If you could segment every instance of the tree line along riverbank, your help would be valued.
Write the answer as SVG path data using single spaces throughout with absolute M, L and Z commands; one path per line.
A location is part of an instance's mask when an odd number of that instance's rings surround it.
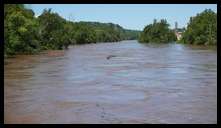
M 59 15 L 51 10 L 52 9 L 44 10 L 40 16 L 36 17 L 34 13 L 31 9 L 27 8 L 22 4 L 4 4 L 4 53 L 5 57 L 17 54 L 30 54 L 37 53 L 43 50 L 50 50 L 48 49 L 56 50 L 63 49 L 68 47 L 68 45 L 77 44 L 83 44 L 103 42 L 115 42 L 123 40 L 127 40 L 138 39 L 139 42 L 144 43 L 167 43 L 177 41 L 177 38 L 174 30 L 169 28 L 169 25 L 165 18 L 159 21 L 155 20 L 152 24 L 147 25 L 142 32 L 140 31 L 124 29 L 124 28 L 117 24 L 110 23 L 88 22 L 75 22 L 67 20 L 63 18 Z M 211 10 L 207 9 L 200 13 L 195 16 L 191 17 L 187 26 L 182 34 L 182 38 L 177 42 L 186 44 L 207 45 L 217 45 L 217 14 Z
M 163 19 L 159 21 L 155 20 L 152 24 L 147 25 L 141 33 L 139 37 L 139 42 L 147 43 L 151 42 L 152 43 L 166 43 L 170 42 L 175 41 L 186 44 L 203 45 L 216 45 L 217 43 L 217 14 L 211 10 L 207 9 L 202 12 L 197 14 L 196 16 L 190 17 L 189 21 L 187 25 L 187 28 L 184 28 L 184 31 L 180 40 L 178 41 L 177 40 L 175 33 L 176 30 L 170 29 L 166 19 Z
M 34 13 L 31 9 L 26 8 L 25 5 L 19 4 L 5 4 L 4 7 L 4 54 L 6 55 L 25 54 L 29 54 L 36 53 L 42 50 L 46 50 L 50 49 L 54 50 L 67 48 L 70 44 L 82 44 L 102 42 L 115 42 L 123 40 L 130 40 L 137 39 L 140 31 L 124 29 L 124 28 L 117 24 L 110 23 L 88 22 L 75 22 L 66 20 L 50 9 L 46 10 L 46 8 L 40 16 L 36 17 Z

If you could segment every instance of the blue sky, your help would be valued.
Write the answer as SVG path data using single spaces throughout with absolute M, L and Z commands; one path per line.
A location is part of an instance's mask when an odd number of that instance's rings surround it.
M 120 25 L 125 28 L 130 29 L 141 30 L 148 24 L 152 23 L 154 18 L 158 20 L 162 19 L 162 18 L 166 19 L 173 29 L 176 21 L 178 22 L 178 27 L 184 27 L 188 23 L 190 16 L 194 16 L 199 13 L 206 9 L 211 9 L 217 13 L 217 4 L 30 4 L 26 5 L 35 12 L 36 16 L 40 15 L 45 8 L 51 8 L 53 12 L 57 12 L 58 14 L 66 19 L 76 21 L 96 21 L 106 23 L 112 22 Z

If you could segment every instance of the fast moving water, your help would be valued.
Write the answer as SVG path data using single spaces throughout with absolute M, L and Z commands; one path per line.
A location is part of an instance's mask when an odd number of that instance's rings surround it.
M 180 44 L 148 45 L 140 44 L 136 41 L 125 41 L 116 43 L 109 43 L 93 44 L 74 46 L 65 51 L 50 51 L 47 53 L 38 55 L 20 56 L 6 60 L 4 68 L 4 117 L 5 123 L 217 123 L 217 54 L 216 50 L 205 48 L 186 46 Z M 107 59 L 110 54 L 114 56 Z

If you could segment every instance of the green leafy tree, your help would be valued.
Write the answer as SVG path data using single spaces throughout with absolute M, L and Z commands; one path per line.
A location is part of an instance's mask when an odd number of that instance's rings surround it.
M 49 10 L 44 10 L 42 14 L 38 17 L 39 25 L 40 23 L 39 29 L 40 29 L 39 33 L 41 37 L 41 44 L 43 49 L 62 49 L 63 45 L 64 38 L 60 38 L 63 36 L 65 36 L 64 33 L 64 28 L 65 20 L 56 13 L 53 13 L 50 8 Z
M 211 10 L 209 9 L 207 9 L 202 12 L 198 14 L 194 17 L 191 17 L 186 30 L 183 34 L 182 36 L 183 36 L 180 42 L 187 44 L 207 45 L 216 45 L 217 43 L 217 14 Z
M 75 37 L 76 43 L 79 44 L 94 43 L 96 43 L 96 37 L 95 32 L 92 28 L 84 26 L 80 26 L 80 28 L 76 30 Z
M 147 25 L 141 33 L 139 37 L 139 42 L 150 43 L 148 42 L 157 43 L 168 43 L 176 40 L 176 38 L 175 33 L 171 30 L 169 29 L 169 25 L 166 20 L 163 19 L 159 22 L 156 21 L 158 20 L 154 20 L 153 24 L 151 24 Z
M 24 5 L 6 4 L 8 5 L 4 5 L 4 33 L 5 33 L 4 37 L 5 41 L 4 42 L 5 54 L 12 55 L 18 53 L 32 53 L 38 51 L 39 47 L 38 37 L 37 33 L 38 29 L 38 23 L 35 18 L 34 15 L 33 11 L 24 7 Z

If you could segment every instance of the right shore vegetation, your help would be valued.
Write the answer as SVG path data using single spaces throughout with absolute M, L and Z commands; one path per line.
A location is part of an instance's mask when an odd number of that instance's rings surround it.
M 213 12 L 211 9 L 207 9 L 193 17 L 191 17 L 187 26 L 182 34 L 182 38 L 178 41 L 175 34 L 175 30 L 170 29 L 168 24 L 166 20 L 162 20 L 158 23 L 155 19 L 153 23 L 153 24 L 148 25 L 144 28 L 139 37 L 139 42 L 144 43 L 169 43 L 175 41 L 179 43 L 187 44 L 202 45 L 216 45 L 217 43 L 217 13 Z

